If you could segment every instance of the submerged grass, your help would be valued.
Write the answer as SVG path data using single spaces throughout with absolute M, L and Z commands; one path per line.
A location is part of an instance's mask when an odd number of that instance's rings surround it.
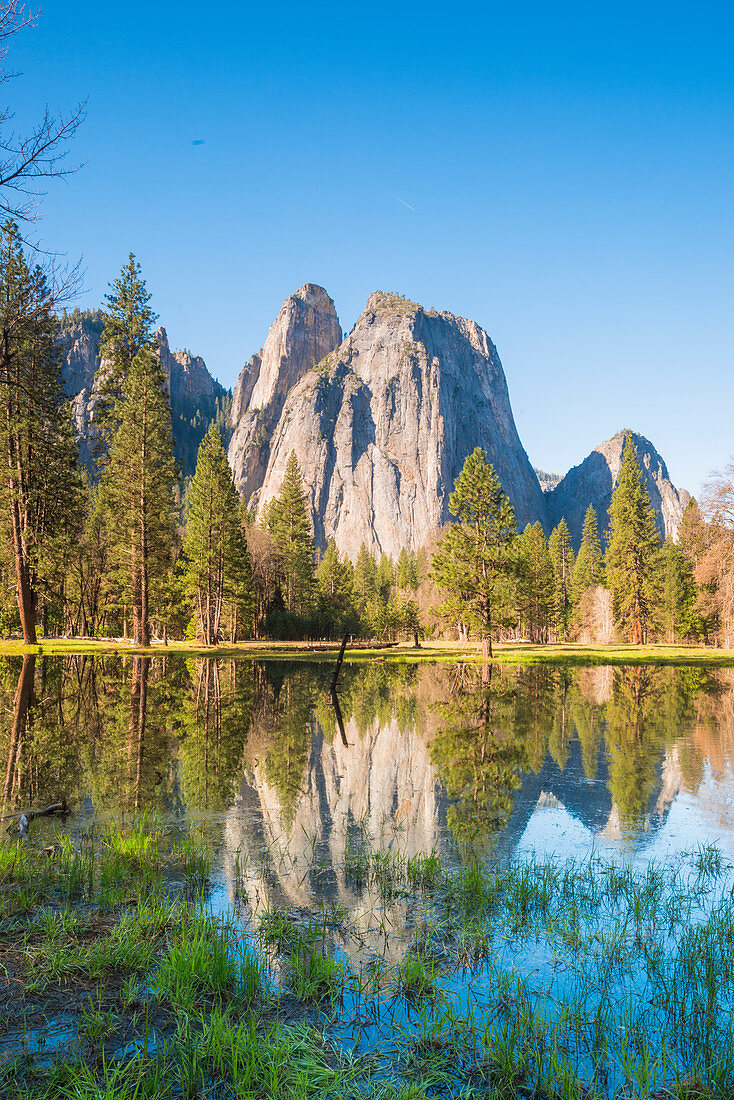
M 0 994 L 5 1012 L 0 1033 L 0 1095 L 36 1100 L 49 1097 L 140 1099 L 147 1097 L 325 1097 L 412 1100 L 438 1096 L 541 1100 L 684 1100 L 731 1096 L 734 1092 L 734 875 L 717 847 L 701 847 L 673 866 L 651 863 L 641 868 L 591 856 L 583 861 L 519 860 L 445 868 L 436 851 L 408 858 L 396 844 L 381 850 L 358 828 L 345 848 L 344 881 L 372 903 L 350 913 L 322 904 L 310 910 L 264 909 L 244 920 L 215 917 L 207 907 L 208 855 L 196 838 L 173 835 L 153 818 L 70 836 L 60 833 L 45 848 L 16 840 L 0 843 Z M 53 1020 L 67 1028 L 64 1041 L 42 1043 Z

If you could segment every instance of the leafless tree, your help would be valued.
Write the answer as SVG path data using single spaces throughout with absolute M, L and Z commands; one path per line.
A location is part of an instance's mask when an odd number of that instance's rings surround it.
M 704 614 L 712 616 L 719 629 L 719 643 L 728 648 L 734 647 L 734 461 L 730 461 L 722 471 L 716 471 L 705 484 L 700 504 L 702 517 L 706 524 L 705 548 L 698 558 L 695 568 L 695 577 L 701 588 L 700 600 Z
M 67 164 L 68 144 L 85 118 L 86 101 L 81 103 L 67 115 L 54 113 L 46 106 L 39 120 L 29 133 L 19 134 L 12 129 L 13 113 L 10 107 L 0 108 L 0 213 L 19 221 L 30 222 L 37 218 L 40 201 L 45 194 L 40 181 L 53 177 L 64 177 L 76 171 L 79 166 Z M 27 14 L 24 5 L 17 0 L 0 0 L 0 86 L 18 76 L 5 65 L 9 49 L 8 40 L 24 28 L 35 23 L 36 13 Z
M 595 586 L 586 590 L 581 597 L 579 611 L 580 639 L 587 644 L 608 644 L 612 641 L 614 634 L 611 593 L 606 589 L 600 586 Z
M 734 529 L 734 459 L 726 465 L 723 470 L 715 471 L 705 484 L 700 503 L 702 514 L 712 523 L 718 523 L 730 529 Z

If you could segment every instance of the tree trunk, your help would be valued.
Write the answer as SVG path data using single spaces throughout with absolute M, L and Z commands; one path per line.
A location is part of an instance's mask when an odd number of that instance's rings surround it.
M 25 644 L 36 645 L 36 630 L 35 595 L 33 591 L 21 515 L 19 498 L 21 487 L 18 481 L 17 473 L 16 448 L 17 444 L 13 434 L 12 409 L 9 401 L 7 409 L 7 431 L 8 489 L 10 505 L 10 517 L 17 588 L 17 600 L 22 630 Z
M 9 802 L 14 783 L 15 771 L 20 751 L 22 736 L 26 726 L 34 680 L 36 655 L 24 655 L 23 662 L 14 699 L 14 712 L 7 766 L 3 794 L 3 806 Z
M 22 531 L 19 504 L 15 498 L 14 488 L 11 481 L 9 488 L 11 496 L 11 524 L 13 539 L 14 561 L 16 574 L 18 607 L 25 645 L 35 645 L 37 641 L 36 626 L 35 598 L 32 586 Z

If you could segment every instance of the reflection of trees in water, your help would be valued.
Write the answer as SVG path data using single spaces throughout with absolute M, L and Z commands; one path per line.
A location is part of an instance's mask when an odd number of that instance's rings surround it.
M 686 787 L 695 792 L 705 777 L 706 764 L 710 765 L 711 779 L 719 782 L 732 780 L 734 771 L 734 669 L 724 669 L 712 674 L 703 673 L 702 690 L 691 699 L 692 721 L 692 735 L 680 756 L 680 766 Z M 711 808 L 717 818 L 726 819 L 731 811 L 727 804 Z
M 644 817 L 658 788 L 665 747 L 665 726 L 661 715 L 663 688 L 660 677 L 648 666 L 615 669 L 612 701 L 607 706 L 606 739 L 609 763 L 609 787 L 623 829 L 628 830 L 635 827 Z
M 406 810 L 434 783 L 434 767 L 452 802 L 448 819 L 456 833 L 494 835 L 505 826 L 516 799 L 521 771 L 556 784 L 562 801 L 582 770 L 589 782 L 606 781 L 622 826 L 628 833 L 663 811 L 681 784 L 696 792 L 710 765 L 714 776 L 731 777 L 734 754 L 734 671 L 644 667 L 568 669 L 561 666 L 495 666 L 489 679 L 476 665 L 392 665 L 376 660 L 342 668 L 340 699 L 349 743 L 341 742 L 327 690 L 330 668 L 321 664 L 111 656 L 100 658 L 77 656 L 0 661 L 0 779 L 5 803 L 31 805 L 65 798 L 72 805 L 85 793 L 102 810 L 182 807 L 218 810 L 231 805 L 244 769 L 264 788 L 284 827 L 302 818 L 300 806 L 330 750 L 336 785 L 307 811 L 328 820 L 335 804 L 357 806 L 366 814 L 371 802 L 417 823 L 416 809 Z M 387 752 L 404 762 L 391 773 L 379 756 Z M 377 786 L 387 782 L 395 784 L 394 805 Z M 336 781 L 347 772 L 351 786 L 348 796 Z M 663 762 L 665 799 L 660 793 Z
M 618 823 L 627 837 L 648 826 L 650 813 L 664 813 L 675 793 L 679 765 L 696 790 L 703 773 L 703 761 L 689 732 L 704 712 L 722 717 L 728 712 L 723 700 L 730 700 L 732 747 L 734 753 L 734 675 L 705 672 L 697 669 L 652 666 L 590 669 L 572 669 L 556 666 L 529 666 L 495 670 L 490 686 L 483 684 L 478 671 L 467 666 L 456 673 L 453 692 L 437 709 L 440 719 L 432 755 L 450 797 L 457 801 L 448 814 L 449 824 L 458 834 L 490 837 L 505 829 L 515 803 L 520 773 L 540 775 L 562 802 L 569 796 L 579 812 L 584 797 L 567 786 L 578 783 L 577 772 L 563 779 L 576 739 L 583 773 L 589 783 L 608 772 L 607 785 Z M 656 806 L 666 759 L 665 798 Z M 606 768 L 599 769 L 603 751 Z M 595 795 L 593 815 L 599 809 Z M 528 796 L 536 788 L 530 782 Z
M 85 775 L 87 790 L 96 806 L 103 809 L 141 810 L 153 806 L 171 807 L 176 802 L 175 785 L 175 753 L 180 693 L 183 687 L 180 663 L 168 669 L 161 659 L 146 657 L 127 657 L 107 663 L 97 677 L 99 735 L 96 743 L 85 756 Z
M 474 666 L 457 666 L 453 693 L 442 703 L 436 705 L 438 725 L 433 741 L 431 757 L 450 798 L 455 800 L 448 810 L 447 819 L 449 827 L 458 840 L 488 846 L 506 824 L 514 805 L 514 793 L 520 786 L 519 773 L 525 764 L 526 756 L 523 729 L 516 723 L 517 701 L 517 678 L 515 672 L 501 667 L 489 675 Z
M 23 659 L 15 694 L 12 723 L 10 731 L 6 772 L 3 790 L 3 806 L 10 804 L 19 785 L 20 771 L 18 767 L 23 737 L 28 724 L 30 703 L 33 689 L 35 666 L 35 655 L 26 655 Z
M 93 658 L 75 655 L 62 658 L 37 657 L 34 667 L 24 661 L 17 687 L 12 693 L 6 680 L 16 666 L 12 661 L 0 666 L 0 707 L 6 714 L 7 739 L 3 738 L 8 762 L 4 783 L 15 805 L 66 800 L 71 806 L 86 794 L 103 809 L 137 809 L 170 798 L 174 779 L 170 739 L 172 722 L 171 679 L 181 681 L 175 670 L 161 679 L 160 662 L 150 658 Z
M 233 801 L 245 742 L 248 735 L 254 699 L 253 662 L 222 661 L 211 657 L 189 662 L 190 683 L 183 696 L 181 709 L 184 735 L 179 750 L 182 792 L 187 806 L 208 810 L 223 809 Z
M 65 662 L 28 654 L 20 663 L 12 660 L 3 663 L 0 675 L 0 709 L 5 716 L 3 727 L 7 730 L 6 753 L 7 762 L 3 784 L 4 801 L 9 804 L 28 806 L 40 801 L 54 802 L 64 796 L 69 782 L 74 783 L 80 772 L 80 761 L 77 747 L 67 735 L 64 709 L 60 702 Z
M 266 782 L 276 791 L 286 828 L 292 822 L 303 784 L 313 732 L 313 708 L 317 698 L 317 687 L 311 668 L 302 665 L 282 666 L 271 662 L 255 666 L 256 698 L 252 716 L 251 730 L 246 749 L 246 758 L 251 768 L 256 764 L 261 764 Z

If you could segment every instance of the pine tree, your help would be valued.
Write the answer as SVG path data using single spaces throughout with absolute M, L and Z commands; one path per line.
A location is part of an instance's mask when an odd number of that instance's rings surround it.
M 551 534 L 548 545 L 554 575 L 554 613 L 557 637 L 564 642 L 570 629 L 573 609 L 572 600 L 572 583 L 574 571 L 574 555 L 566 522 L 563 517 Z
M 607 583 L 612 595 L 615 621 L 633 643 L 641 643 L 645 640 L 659 595 L 659 567 L 661 542 L 647 488 L 640 469 L 632 436 L 628 433 L 624 448 L 618 484 L 613 494 L 609 509 L 610 525 L 608 546 L 605 559 Z
M 131 251 L 129 258 L 105 299 L 107 308 L 100 344 L 100 365 L 95 382 L 99 397 L 96 415 L 98 436 L 97 447 L 98 457 L 103 458 L 110 440 L 119 423 L 115 410 L 122 396 L 125 380 L 137 355 L 144 349 L 157 350 L 153 341 L 152 328 L 157 316 L 150 307 L 151 294 L 147 290 L 139 264 Z
M 317 568 L 316 577 L 319 590 L 324 597 L 330 600 L 336 600 L 341 588 L 343 572 L 339 552 L 335 541 L 332 537 L 327 546 Z
M 39 603 L 43 613 L 53 602 L 60 611 L 66 571 L 82 521 L 83 497 L 81 479 L 76 466 L 76 453 L 70 411 L 63 387 L 60 357 L 56 342 L 57 324 L 52 312 L 55 293 L 40 267 L 31 268 L 26 260 L 18 227 L 7 221 L 0 232 L 0 451 L 4 472 L 0 478 L 0 501 L 4 515 L 5 543 L 15 578 L 19 616 L 25 643 L 35 644 Z
M 377 594 L 377 566 L 374 559 L 363 542 L 358 553 L 354 568 L 354 589 L 356 597 L 364 606 L 375 599 Z
M 391 599 L 395 585 L 395 568 L 391 557 L 384 552 L 381 556 L 377 571 L 377 591 L 379 601 L 383 604 L 387 604 Z
M 268 524 L 272 533 L 280 561 L 281 589 L 286 610 L 292 614 L 307 615 L 311 609 L 314 590 L 314 562 L 315 550 L 308 504 L 296 455 L 293 450 L 288 459 L 280 494 L 274 501 L 269 511 Z
M 697 601 L 697 589 L 691 564 L 683 550 L 670 539 L 665 540 L 662 555 L 663 583 L 663 600 L 662 613 L 664 630 L 670 642 L 699 633 L 702 623 L 696 607 Z
M 553 568 L 544 531 L 540 523 L 528 524 L 518 539 L 518 555 L 519 569 L 518 588 L 519 618 L 528 637 L 535 643 L 543 643 L 548 641 L 549 628 L 553 617 L 555 583 Z
M 457 521 L 450 525 L 433 555 L 432 570 L 437 583 L 447 593 L 452 609 L 461 608 L 482 639 L 482 650 L 485 660 L 492 657 L 492 636 L 506 616 L 517 571 L 515 552 L 516 532 L 514 511 L 482 449 L 477 447 L 467 458 L 449 500 L 449 509 Z
M 332 538 L 328 544 L 316 571 L 316 578 L 321 607 L 321 612 L 326 635 L 333 636 L 356 627 L 356 616 L 352 604 L 353 571 L 349 559 L 341 560 L 335 541 Z
M 176 507 L 174 492 L 177 479 L 173 453 L 170 407 L 165 389 L 166 377 L 157 356 L 145 346 L 132 360 L 114 409 L 118 424 L 105 461 L 98 496 L 98 506 L 108 536 L 111 555 L 125 605 L 132 607 L 133 639 L 136 644 L 149 645 L 151 594 L 156 598 L 170 570 L 175 533 Z
M 206 644 L 213 645 L 220 641 L 222 634 L 222 620 L 228 604 L 231 608 L 232 632 L 236 636 L 238 622 L 251 621 L 253 612 L 252 577 L 244 533 L 240 525 L 240 503 L 219 431 L 212 423 L 199 448 L 196 468 L 190 487 L 183 551 L 184 555 L 184 590 L 194 605 L 199 634 Z
M 396 579 L 397 587 L 402 590 L 410 590 L 414 592 L 418 589 L 418 564 L 417 555 L 415 551 L 408 553 L 404 547 L 402 547 L 398 559 L 396 570 Z
M 574 607 L 578 609 L 582 596 L 588 589 L 601 585 L 604 578 L 604 568 L 603 555 L 599 536 L 597 515 L 593 505 L 589 504 L 585 516 L 582 531 L 582 538 L 573 573 L 572 593 Z

